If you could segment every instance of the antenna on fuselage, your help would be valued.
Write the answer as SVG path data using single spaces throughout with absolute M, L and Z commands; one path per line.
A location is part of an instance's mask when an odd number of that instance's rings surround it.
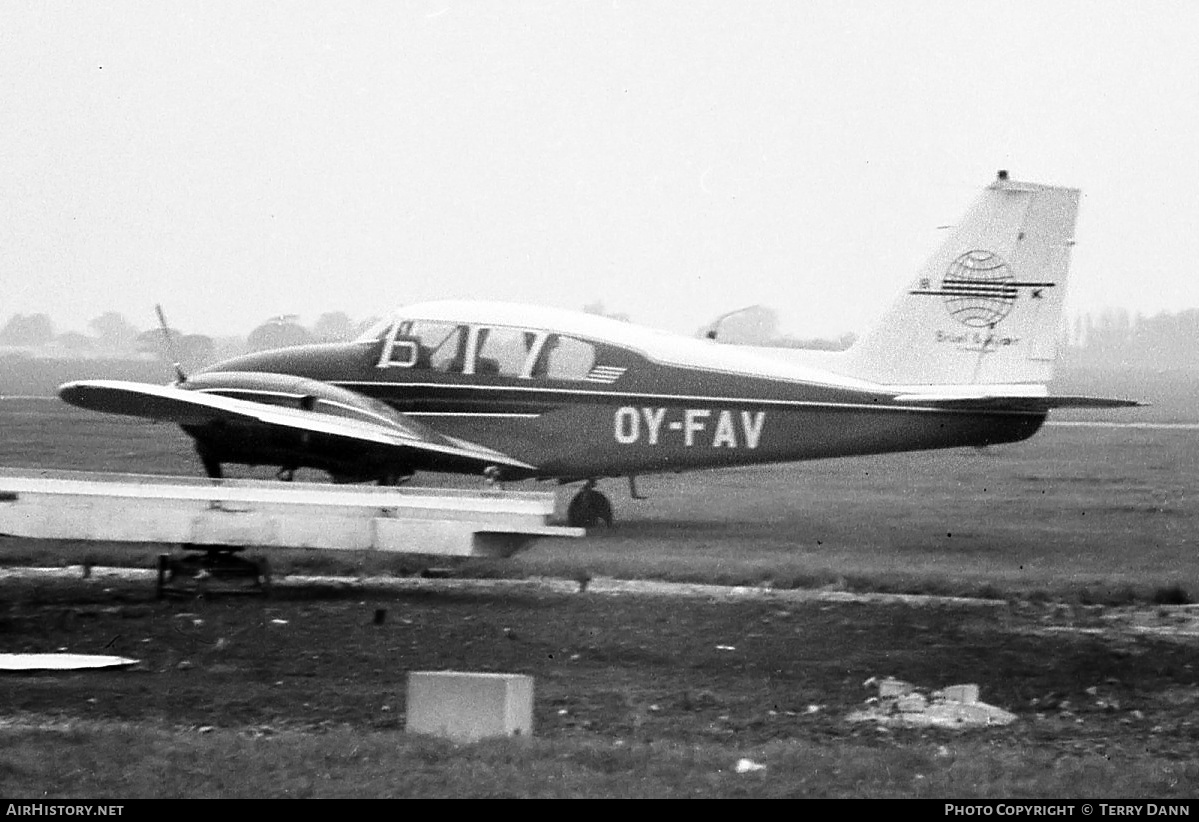
M 186 382 L 187 377 L 181 366 L 180 358 L 163 310 L 160 304 L 156 304 L 155 308 L 162 333 L 166 352 L 172 363 L 178 382 Z
M 711 323 L 705 334 L 705 338 L 714 342 L 718 340 L 720 325 L 727 319 L 735 315 L 760 307 L 755 304 L 721 314 Z

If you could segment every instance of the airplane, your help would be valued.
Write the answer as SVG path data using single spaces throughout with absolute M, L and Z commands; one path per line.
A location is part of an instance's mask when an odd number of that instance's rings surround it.
M 475 474 L 493 482 L 532 479 L 583 484 L 567 508 L 570 525 L 589 527 L 614 521 L 611 503 L 594 485 L 602 478 L 627 477 L 634 498 L 639 474 L 1015 442 L 1035 435 L 1053 408 L 1138 406 L 1132 400 L 1050 395 L 1047 385 L 1052 373 L 1080 193 L 1077 189 L 1014 181 L 1001 171 L 871 331 L 843 352 L 750 349 L 709 339 L 691 338 L 585 313 L 495 302 L 441 301 L 407 306 L 350 342 L 289 347 L 234 357 L 162 385 L 106 380 L 73 381 L 60 387 L 58 396 L 77 407 L 177 423 L 190 435 L 207 476 L 220 479 L 224 463 L 276 466 L 284 480 L 301 468 L 323 469 L 336 482 L 402 483 L 419 471 Z

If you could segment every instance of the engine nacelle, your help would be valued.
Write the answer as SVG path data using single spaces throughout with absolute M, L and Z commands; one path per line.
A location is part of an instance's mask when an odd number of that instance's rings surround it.
M 409 466 L 384 459 L 378 450 L 365 445 L 349 444 L 315 432 L 276 430 L 266 432 L 253 424 L 230 420 L 181 427 L 196 440 L 196 447 L 206 466 L 227 463 L 280 466 L 282 472 L 307 467 L 326 471 L 338 482 L 378 482 L 393 485 L 414 473 Z M 179 388 L 351 420 L 404 437 L 420 438 L 423 426 L 399 414 L 382 402 L 324 382 L 288 375 L 259 372 L 207 372 L 198 374 L 179 384 Z

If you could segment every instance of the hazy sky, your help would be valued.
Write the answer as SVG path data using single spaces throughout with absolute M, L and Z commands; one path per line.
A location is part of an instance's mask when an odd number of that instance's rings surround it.
M 1199 4 L 1179 2 L 740 2 L 457 2 L 11 2 L 0 3 L 0 323 L 14 312 L 48 311 L 62 329 L 77 328 L 110 307 L 149 328 L 157 301 L 184 331 L 244 332 L 272 314 L 297 313 L 307 322 L 334 308 L 361 319 L 415 301 L 442 297 L 506 299 L 575 308 L 596 300 L 645 324 L 687 332 L 729 308 L 760 302 L 778 310 L 785 332 L 828 336 L 868 325 L 973 197 L 1003 167 L 1016 178 L 1083 188 L 1070 311 L 1116 306 L 1147 313 L 1199 305 Z

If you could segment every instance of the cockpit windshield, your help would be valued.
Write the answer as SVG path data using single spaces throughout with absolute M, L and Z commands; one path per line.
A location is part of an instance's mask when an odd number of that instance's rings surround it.
M 363 343 L 368 342 L 375 342 L 382 338 L 391 328 L 395 321 L 391 319 L 384 319 L 372 324 L 355 339 L 355 342 Z
M 473 375 L 529 380 L 615 382 L 625 371 L 625 367 L 600 364 L 601 347 L 586 340 L 549 331 L 517 327 L 422 319 L 387 321 L 374 325 L 359 337 L 360 342 L 386 339 L 377 366 L 381 368 L 396 367 L 435 371 L 448 374 Z

